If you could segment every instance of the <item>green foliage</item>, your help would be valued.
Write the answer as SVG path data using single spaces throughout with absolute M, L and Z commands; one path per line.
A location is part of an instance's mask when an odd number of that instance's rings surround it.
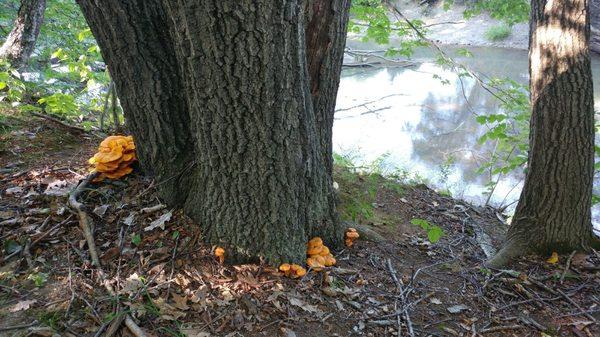
M 493 26 L 489 28 L 485 31 L 484 35 L 488 40 L 493 41 L 498 41 L 503 40 L 510 36 L 512 29 L 510 26 L 506 25 L 496 25 L 498 26 Z
M 504 22 L 508 25 L 511 26 L 517 23 L 529 21 L 530 1 L 526 0 L 478 0 L 468 7 L 463 13 L 465 18 L 467 19 L 485 12 L 489 13 L 491 17 Z M 444 9 L 449 10 L 455 1 L 453 0 L 444 0 Z
M 142 240 L 141 241 L 141 236 L 138 234 L 133 234 L 131 237 L 131 243 L 138 247 Z
M 43 107 L 45 112 L 69 119 L 76 120 L 86 129 L 90 129 L 96 124 L 103 105 L 103 96 L 102 91 L 107 89 L 110 78 L 105 70 L 99 48 L 75 0 L 53 0 L 46 3 L 45 20 L 36 44 L 36 51 L 29 63 L 26 76 L 9 67 L 7 62 L 0 63 L 0 101 L 4 101 L 24 111 L 39 111 Z M 10 28 L 20 2 L 11 0 L 0 4 L 0 26 Z M 0 28 L 0 37 L 4 37 L 5 33 Z
M 44 105 L 45 110 L 50 113 L 54 114 L 63 115 L 76 115 L 78 112 L 78 107 L 73 96 L 69 94 L 55 93 L 42 98 L 38 100 L 38 104 Z
M 49 312 L 44 312 L 40 314 L 38 318 L 41 323 L 51 328 L 52 330 L 57 331 L 61 329 L 61 325 L 60 322 L 62 321 L 63 317 L 63 313 L 59 311 L 47 311 Z
M 41 287 L 46 283 L 48 278 L 48 274 L 47 273 L 43 273 L 39 272 L 37 273 L 33 273 L 28 276 L 27 279 L 33 281 L 36 287 Z
M 428 239 L 431 243 L 435 243 L 439 241 L 443 236 L 445 234 L 442 228 L 436 225 L 432 224 L 426 220 L 416 218 L 411 220 L 411 224 L 416 225 L 420 227 L 427 232 Z
M 23 97 L 23 95 L 26 89 L 25 83 L 21 80 L 21 76 L 18 71 L 10 67 L 10 64 L 4 60 L 0 60 L 0 102 L 7 102 L 11 103 L 20 101 Z
M 527 160 L 529 145 L 528 141 L 530 112 L 529 93 L 528 87 L 509 79 L 491 79 L 487 84 L 491 89 L 495 90 L 495 94 L 500 102 L 500 107 L 497 113 L 477 116 L 476 121 L 485 126 L 487 130 L 477 141 L 481 144 L 488 142 L 494 143 L 494 151 L 490 156 L 489 160 L 479 167 L 478 172 L 482 174 L 486 172 L 490 175 L 490 182 L 488 186 L 488 193 L 492 193 L 501 176 L 507 174 L 516 169 L 523 168 Z
M 4 39 L 9 33 L 18 10 L 20 1 L 18 0 L 2 0 L 0 3 L 0 41 Z
M 421 20 L 411 20 L 410 23 L 398 17 L 396 21 L 391 20 L 388 14 L 389 10 L 382 0 L 364 0 L 362 1 L 352 1 L 352 5 L 350 13 L 351 16 L 348 25 L 348 31 L 362 35 L 362 41 L 373 41 L 382 45 L 388 45 L 392 37 L 400 38 L 389 47 L 384 55 L 389 56 L 401 56 L 410 57 L 414 53 L 414 49 L 421 46 L 426 46 L 429 44 L 421 38 L 413 28 L 414 27 L 424 32 L 424 22 Z

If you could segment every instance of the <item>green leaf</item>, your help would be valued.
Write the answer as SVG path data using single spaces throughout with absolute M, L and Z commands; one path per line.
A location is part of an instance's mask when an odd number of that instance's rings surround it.
M 434 226 L 430 228 L 427 233 L 428 237 L 428 239 L 431 243 L 435 243 L 439 241 L 444 234 L 444 233 L 443 229 L 438 226 Z
M 138 234 L 133 234 L 131 240 L 132 243 L 136 246 L 138 246 L 141 242 L 141 236 Z

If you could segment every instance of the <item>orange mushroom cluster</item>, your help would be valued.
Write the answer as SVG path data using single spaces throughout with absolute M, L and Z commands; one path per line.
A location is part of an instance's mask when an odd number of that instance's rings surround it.
M 307 273 L 306 269 L 299 265 L 295 264 L 291 264 L 283 263 L 279 268 L 280 271 L 284 273 L 286 277 L 294 278 L 298 278 L 303 276 Z
M 348 228 L 345 233 L 345 244 L 347 247 L 351 247 L 353 245 L 353 241 L 360 237 L 356 229 L 354 228 Z
M 224 248 L 220 247 L 216 247 L 214 251 L 214 255 L 219 259 L 219 263 L 222 264 L 224 263 L 225 259 L 225 252 Z
M 307 265 L 315 271 L 319 271 L 323 268 L 332 266 L 336 264 L 336 260 L 330 252 L 329 248 L 324 245 L 322 239 L 318 237 L 315 237 L 308 242 L 307 247 Z
M 118 179 L 132 172 L 131 163 L 136 160 L 135 147 L 132 136 L 109 136 L 101 142 L 97 152 L 89 161 L 95 171 L 100 172 L 99 177 L 95 180 L 102 180 L 106 178 L 113 179 Z

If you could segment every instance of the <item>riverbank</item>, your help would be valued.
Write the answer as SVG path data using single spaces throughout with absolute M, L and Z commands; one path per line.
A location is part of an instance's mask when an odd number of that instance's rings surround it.
M 348 226 L 357 226 L 362 236 L 353 246 L 333 250 L 338 264 L 322 272 L 312 272 L 297 280 L 285 278 L 271 266 L 260 264 L 233 266 L 221 265 L 204 242 L 200 228 L 179 211 L 160 207 L 153 182 L 136 172 L 119 181 L 91 184 L 81 198 L 95 225 L 95 244 L 109 284 L 117 291 L 118 298 L 105 292 L 98 269 L 90 264 L 90 256 L 75 215 L 69 211 L 67 193 L 87 172 L 86 158 L 93 154 L 97 142 L 87 134 L 69 135 L 58 149 L 47 146 L 57 140 L 57 126 L 48 122 L 5 119 L 6 128 L 19 123 L 19 130 L 3 129 L 0 138 L 7 146 L 0 154 L 0 236 L 4 242 L 0 257 L 0 336 L 42 335 L 89 336 L 117 328 L 126 313 L 149 335 L 187 337 L 232 336 L 278 336 L 285 337 L 430 335 L 437 336 L 484 335 L 488 336 L 533 335 L 541 331 L 554 336 L 597 336 L 599 326 L 591 321 L 600 319 L 595 299 L 600 295 L 597 284 L 600 256 L 592 255 L 561 256 L 557 264 L 548 264 L 543 257 L 528 257 L 514 263 L 511 270 L 495 272 L 481 266 L 499 245 L 507 226 L 501 216 L 491 207 L 478 207 L 432 190 L 425 186 L 383 176 L 376 170 L 362 172 L 338 159 L 333 177 L 338 184 L 339 211 Z M 37 160 L 30 154 L 47 149 Z M 150 225 L 163 218 L 163 227 Z

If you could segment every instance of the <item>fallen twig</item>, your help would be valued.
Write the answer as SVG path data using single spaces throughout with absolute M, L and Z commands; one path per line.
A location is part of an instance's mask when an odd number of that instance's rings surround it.
M 505 326 L 500 326 L 489 328 L 483 329 L 479 331 L 480 334 L 487 333 L 496 332 L 506 330 L 511 330 L 520 329 L 524 328 L 524 326 L 518 325 L 509 325 Z
M 18 325 L 2 327 L 0 327 L 0 331 L 6 331 L 22 329 L 31 327 L 39 323 L 37 322 L 39 321 L 35 320 L 34 321 L 28 324 Z
M 85 206 L 77 200 L 78 196 L 82 193 L 88 184 L 99 175 L 99 172 L 94 172 L 81 181 L 77 187 L 69 194 L 69 205 L 76 210 L 79 217 L 79 223 L 87 243 L 93 265 L 97 267 L 101 267 L 93 235 L 92 220 L 85 210 Z
M 78 133 L 85 133 L 86 131 L 84 128 L 68 124 L 58 119 L 47 114 L 38 113 L 33 111 L 29 112 L 34 116 L 39 117 L 60 125 L 70 130 L 74 131 Z
M 561 295 L 570 303 L 573 305 L 583 313 L 584 315 L 595 323 L 597 323 L 597 320 L 591 314 L 586 312 L 583 308 L 573 300 L 566 294 L 560 290 L 557 289 L 556 291 Z
M 564 280 L 565 277 L 570 267 L 572 259 L 576 252 L 575 249 L 570 255 L 567 260 L 564 271 L 563 272 L 560 279 L 560 283 L 563 284 Z

